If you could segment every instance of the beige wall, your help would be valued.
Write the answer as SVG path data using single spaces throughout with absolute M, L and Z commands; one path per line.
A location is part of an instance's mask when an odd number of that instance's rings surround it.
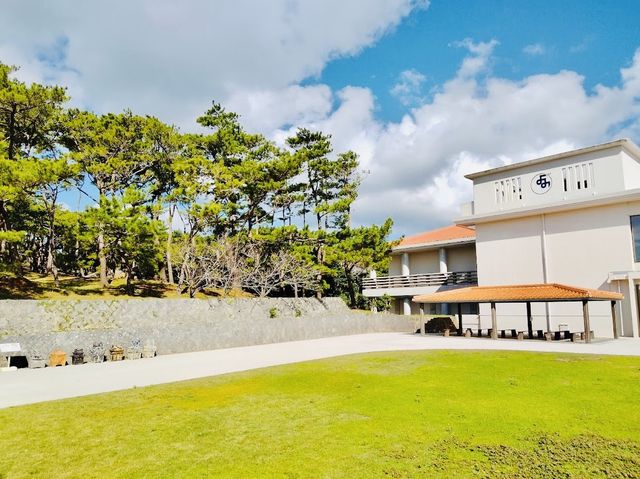
M 411 274 L 416 274 L 435 273 L 439 272 L 439 267 L 438 250 L 431 250 L 429 251 L 417 252 L 409 254 L 409 265 Z
M 446 248 L 447 254 L 448 271 L 476 271 L 476 258 L 475 245 L 458 246 Z M 425 251 L 409 252 L 409 262 L 410 274 L 415 274 L 438 273 L 440 269 L 438 248 Z M 391 275 L 402 275 L 401 262 L 401 254 L 396 253 L 392 257 L 389 273 Z
M 476 244 L 478 267 L 478 277 L 480 285 L 502 285 L 532 283 L 540 283 L 544 281 L 542 266 L 541 241 L 540 235 L 541 227 L 541 218 L 537 216 L 506 221 L 481 224 L 476 226 Z
M 498 285 L 532 283 L 553 282 L 590 288 L 618 291 L 618 283 L 607 283 L 609 273 L 616 271 L 631 271 L 640 269 L 640 264 L 634 262 L 630 226 L 630 216 L 640 214 L 640 202 L 631 202 L 544 215 L 546 262 L 547 275 L 545 279 L 543 272 L 543 217 L 539 215 L 506 221 L 478 224 L 476 228 L 477 237 L 479 285 Z M 549 305 L 551 328 L 556 330 L 559 324 L 569 324 L 572 329 L 582 329 L 582 315 L 581 304 L 554 303 Z M 609 303 L 590 303 L 592 326 L 598 336 L 608 336 L 612 334 Z M 498 305 L 499 323 L 520 325 L 519 329 L 524 329 L 524 305 Z M 631 334 L 631 306 L 626 284 L 619 284 L 626 300 L 622 304 L 622 329 L 626 336 Z M 534 305 L 534 329 L 541 329 L 546 326 L 546 316 L 543 304 Z M 489 313 L 487 306 L 483 306 L 480 311 L 484 321 L 488 321 Z
M 452 248 L 447 248 L 447 255 L 448 271 L 474 271 L 477 269 L 476 258 L 476 250 L 475 245 L 468 245 Z
M 401 263 L 401 255 L 393 255 L 391 259 L 391 262 L 389 268 L 389 275 L 393 276 L 402 274 Z

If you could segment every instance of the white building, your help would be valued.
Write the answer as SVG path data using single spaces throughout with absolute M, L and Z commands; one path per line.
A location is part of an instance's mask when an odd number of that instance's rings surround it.
M 560 283 L 588 288 L 621 292 L 626 298 L 618 304 L 618 330 L 622 336 L 639 337 L 638 288 L 640 281 L 640 149 L 630 140 L 624 139 L 467 175 L 473 182 L 473 202 L 462 206 L 462 217 L 455 222 L 459 225 L 474 228 L 478 284 L 484 286 L 544 283 Z M 579 329 L 582 322 L 582 312 L 579 304 L 550 303 L 533 305 L 535 329 L 556 330 L 560 328 Z M 604 303 L 594 303 L 591 310 L 591 326 L 597 336 L 612 336 L 610 305 Z M 520 304 L 500 304 L 497 312 L 503 327 L 521 327 L 525 313 Z M 490 317 L 488 305 L 480 305 L 480 315 L 474 319 L 486 328 Z M 475 327 L 474 320 L 465 315 L 465 327 Z M 401 291 L 394 291 L 394 296 L 401 297 Z
M 475 230 L 469 227 L 454 225 L 404 238 L 399 245 L 393 248 L 389 276 L 368 278 L 363 284 L 363 295 L 370 297 L 387 295 L 393 298 L 392 311 L 398 314 L 457 314 L 457 305 L 430 305 L 430 309 L 425 311 L 424 306 L 411 302 L 412 296 L 425 294 L 456 287 L 477 285 L 475 238 Z M 463 314 L 471 314 L 473 318 L 477 318 L 477 306 L 463 305 Z

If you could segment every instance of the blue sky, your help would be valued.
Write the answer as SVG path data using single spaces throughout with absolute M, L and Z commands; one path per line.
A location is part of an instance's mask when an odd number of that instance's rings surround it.
M 640 3 L 632 0 L 612 1 L 574 0 L 552 1 L 534 0 L 523 2 L 500 0 L 471 1 L 465 0 L 433 0 L 427 10 L 414 11 L 396 30 L 356 56 L 334 60 L 326 66 L 319 79 L 310 77 L 307 83 L 325 82 L 336 89 L 349 85 L 368 85 L 375 93 L 379 105 L 378 116 L 386 121 L 398 121 L 407 109 L 389 92 L 401 71 L 415 69 L 427 77 L 423 86 L 425 94 L 452 76 L 466 52 L 454 43 L 469 38 L 480 41 L 495 39 L 500 42 L 492 62 L 493 73 L 503 77 L 517 79 L 534 74 L 573 70 L 585 76 L 585 85 L 589 90 L 599 83 L 610 85 L 619 83 L 619 67 L 629 63 L 634 52 L 640 45 Z M 540 49 L 527 53 L 523 50 L 530 45 L 540 45 Z
M 0 26 L 0 61 L 21 66 L 18 76 L 23 80 L 67 85 L 74 105 L 101 113 L 129 108 L 138 113 L 154 115 L 187 131 L 196 129 L 195 119 L 215 99 L 240 114 L 247 129 L 260 132 L 279 143 L 299 125 L 333 134 L 335 151 L 356 150 L 367 173 L 354 209 L 355 224 L 381 223 L 387 216 L 395 219 L 394 235 L 409 234 L 452 223 L 459 213 L 459 204 L 471 200 L 471 183 L 462 176 L 471 172 L 626 136 L 640 143 L 640 4 L 636 1 L 568 1 L 356 0 L 235 0 L 212 2 L 205 0 L 113 0 L 109 3 L 96 0 L 4 0 Z M 73 205 L 78 199 L 69 194 L 68 202 Z

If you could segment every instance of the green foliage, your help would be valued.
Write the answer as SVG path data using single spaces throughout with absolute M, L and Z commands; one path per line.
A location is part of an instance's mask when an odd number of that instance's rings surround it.
M 126 277 L 128 288 L 133 289 L 132 281 L 157 279 L 177 284 L 177 291 L 188 291 L 191 296 L 214 283 L 226 293 L 240 286 L 259 295 L 345 295 L 353 307 L 367 306 L 359 293 L 360 278 L 371 269 L 385 270 L 388 266 L 390 220 L 381 226 L 351 228 L 351 206 L 356 199 L 361 179 L 357 154 L 350 151 L 334 154 L 330 135 L 300 127 L 282 149 L 259 134 L 244 131 L 239 116 L 215 102 L 197 121 L 207 132 L 187 135 L 155 118 L 130 112 L 98 114 L 68 107 L 65 88 L 23 83 L 13 78 L 14 68 L 0 63 L 0 268 L 21 275 L 30 272 L 51 275 L 57 286 L 60 275 L 97 276 L 105 289 L 118 276 Z M 92 203 L 82 211 L 70 211 L 60 206 L 59 195 L 66 191 L 76 191 Z M 238 261 L 254 270 L 253 281 L 221 278 L 237 278 Z M 306 221 L 311 214 L 316 222 Z
M 278 309 L 275 307 L 271 307 L 269 311 L 269 317 L 272 318 L 272 319 L 277 317 L 278 315 Z

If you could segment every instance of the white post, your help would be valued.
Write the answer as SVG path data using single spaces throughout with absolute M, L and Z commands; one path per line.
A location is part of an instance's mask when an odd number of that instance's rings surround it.
M 541 217 L 541 249 L 542 265 L 543 283 L 548 284 L 548 275 L 547 252 L 546 227 L 545 215 L 543 214 Z M 551 332 L 550 312 L 549 303 L 545 301 L 545 313 L 547 329 L 547 332 Z
M 403 276 L 408 276 L 410 275 L 409 254 L 407 253 L 403 253 L 401 257 L 401 271 Z
M 439 271 L 440 273 L 444 273 L 448 272 L 447 256 L 447 252 L 445 248 L 439 248 Z
M 448 271 L 447 256 L 447 252 L 445 248 L 439 248 L 438 252 L 439 262 L 439 273 L 447 273 Z M 445 303 L 441 304 L 441 314 L 449 315 L 449 305 Z
M 639 337 L 638 328 L 638 306 L 636 290 L 635 282 L 633 278 L 629 276 L 628 280 L 629 294 L 629 303 L 631 315 L 631 327 L 632 337 L 637 338 Z
M 403 299 L 403 314 L 406 315 L 411 315 L 411 298 L 407 297 L 406 297 L 404 298 Z

